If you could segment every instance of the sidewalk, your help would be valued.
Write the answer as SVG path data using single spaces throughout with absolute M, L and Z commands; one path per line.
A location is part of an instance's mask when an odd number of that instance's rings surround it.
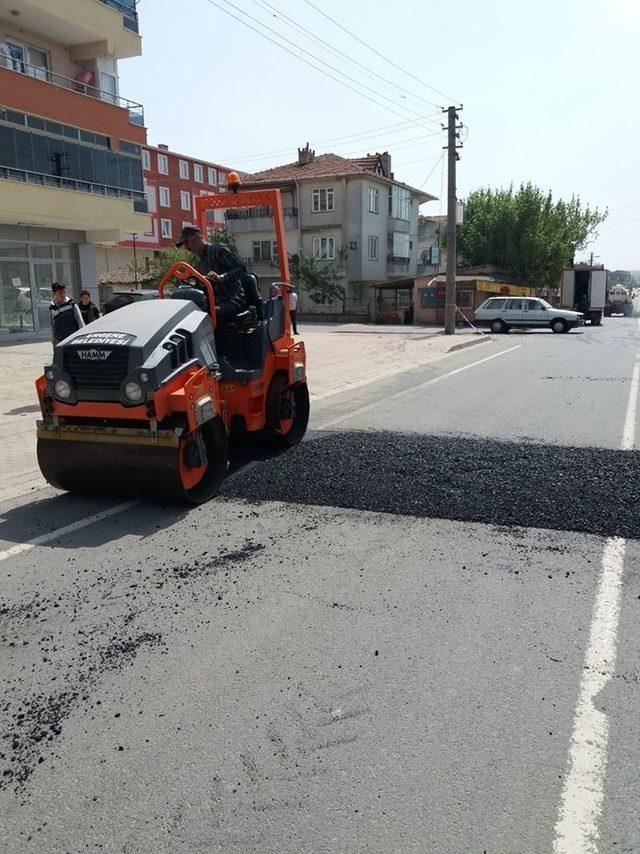
M 392 335 L 378 327 L 366 330 L 366 334 L 335 334 L 345 329 L 305 323 L 301 329 L 307 350 L 309 385 L 312 403 L 349 389 L 356 389 L 371 382 L 444 358 L 453 349 L 488 341 L 490 337 L 459 332 L 456 336 L 446 337 L 436 331 L 416 335 L 420 327 L 386 327 L 395 330 Z M 50 342 L 30 341 L 0 348 L 0 440 L 3 450 L 3 466 L 0 475 L 0 501 L 17 497 L 47 486 L 37 467 L 36 453 L 35 422 L 39 414 L 34 382 L 52 356 Z

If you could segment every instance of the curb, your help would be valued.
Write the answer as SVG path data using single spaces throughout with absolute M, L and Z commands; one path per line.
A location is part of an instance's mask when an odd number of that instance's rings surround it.
M 489 342 L 492 340 L 490 336 L 482 334 L 482 337 L 478 337 L 469 341 L 463 342 L 456 344 L 449 348 L 446 352 L 449 353 L 463 349 L 480 344 Z

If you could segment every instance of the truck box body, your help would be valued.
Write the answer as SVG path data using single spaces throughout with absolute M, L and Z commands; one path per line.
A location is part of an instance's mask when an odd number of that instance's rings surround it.
M 586 320 L 591 320 L 592 324 L 599 325 L 603 317 L 607 294 L 607 270 L 579 269 L 566 269 L 562 271 L 561 292 L 561 307 L 566 309 L 582 311 L 582 307 L 587 302 L 589 307 L 583 311 Z

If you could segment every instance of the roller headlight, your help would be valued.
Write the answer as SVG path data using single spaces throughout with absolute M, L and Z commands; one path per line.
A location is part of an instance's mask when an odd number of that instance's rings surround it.
M 131 402 L 137 402 L 142 401 L 143 397 L 143 391 L 139 384 L 135 382 L 128 382 L 124 387 L 124 393 L 127 399 Z
M 72 390 L 70 385 L 65 379 L 60 379 L 55 383 L 54 387 L 55 395 L 59 398 L 65 400 L 69 398 L 72 394 Z
M 139 377 L 140 382 L 145 383 L 149 382 L 149 377 L 148 373 L 143 371 L 144 372 L 140 372 Z
M 49 380 L 53 380 L 55 377 L 55 372 L 52 370 L 47 370 L 46 373 L 46 378 Z

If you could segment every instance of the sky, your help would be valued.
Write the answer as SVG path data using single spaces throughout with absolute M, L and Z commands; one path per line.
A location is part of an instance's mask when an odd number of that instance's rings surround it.
M 458 0 L 453 4 L 436 0 L 182 0 L 138 0 L 144 56 L 120 62 L 120 95 L 143 103 L 150 144 L 164 143 L 175 151 L 250 172 L 296 160 L 298 147 L 309 141 L 316 151 L 352 155 L 389 150 L 395 177 L 440 198 L 420 209 L 424 213 L 446 212 L 446 174 L 442 148 L 446 141 L 440 127 L 442 107 L 462 104 L 463 144 L 458 171 L 458 198 L 479 187 L 506 187 L 530 181 L 564 199 L 576 194 L 592 207 L 610 212 L 597 237 L 575 260 L 594 254 L 609 269 L 640 269 L 640 48 L 640 0 Z M 291 40 L 283 49 L 223 12 L 222 8 L 263 33 L 259 21 L 282 35 L 265 33 L 275 41 Z M 320 12 L 357 36 L 359 42 Z M 307 31 L 293 30 L 285 18 Z M 305 64 L 295 52 L 317 67 Z

